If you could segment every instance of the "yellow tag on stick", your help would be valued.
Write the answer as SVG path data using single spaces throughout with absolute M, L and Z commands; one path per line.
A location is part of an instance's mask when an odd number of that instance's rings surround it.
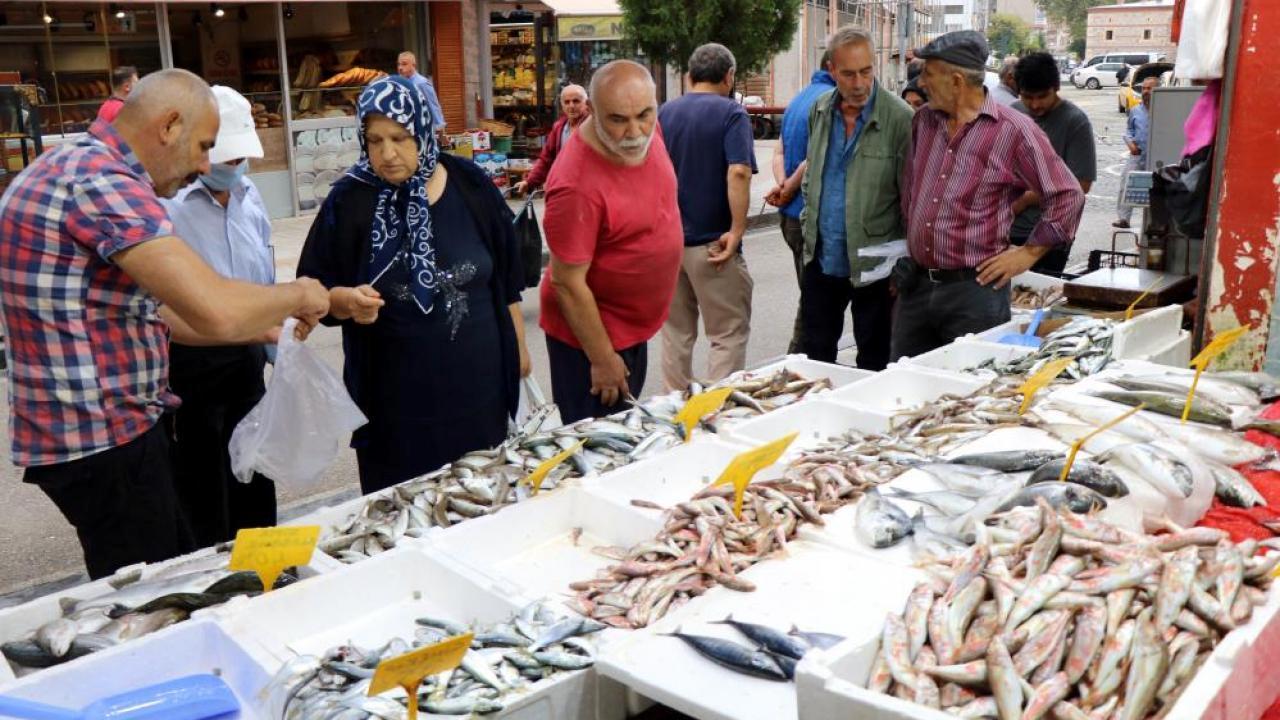
M 1131 319 L 1137 306 L 1143 299 L 1147 297 L 1154 288 L 1163 281 L 1164 277 L 1159 276 L 1143 290 L 1127 308 L 1124 315 L 1124 320 L 1127 321 Z
M 1200 376 L 1212 361 L 1222 354 L 1241 337 L 1249 331 L 1251 326 L 1242 326 L 1220 333 L 1197 354 L 1190 364 L 1196 371 L 1187 396 L 1181 422 L 1185 424 L 1188 420 Z
M 764 445 L 740 454 L 733 459 L 712 486 L 732 483 L 734 487 L 734 513 L 740 519 L 745 489 L 759 471 L 776 462 L 800 433 L 797 431 Z
M 1090 439 L 1111 428 L 1145 408 L 1145 403 L 1140 403 L 1112 420 L 1107 422 L 1083 437 L 1073 442 L 1062 471 L 1059 480 L 1065 482 L 1078 452 Z
M 711 390 L 692 396 L 675 417 L 676 422 L 680 423 L 684 429 L 685 441 L 688 442 L 691 438 L 693 429 L 703 417 L 717 411 L 734 391 L 733 387 L 724 387 Z
M 282 571 L 289 567 L 309 564 L 322 528 L 317 525 L 304 526 L 287 526 L 264 528 L 248 528 L 239 530 L 234 543 L 228 568 L 234 571 L 249 570 L 256 572 L 262 581 L 264 592 L 269 592 Z
M 1023 394 L 1023 400 L 1019 410 L 1020 415 L 1024 414 L 1029 408 L 1034 395 L 1041 389 L 1049 384 L 1068 367 L 1075 360 L 1075 356 L 1056 359 L 1047 363 L 1039 370 L 1025 381 L 1019 389 L 1019 393 Z
M 423 679 L 431 675 L 455 668 L 459 665 L 472 642 L 474 633 L 466 633 L 380 662 L 370 683 L 367 695 L 374 696 L 396 687 L 402 688 L 408 696 L 408 720 L 416 720 L 418 709 L 418 689 Z
M 543 462 L 532 472 L 521 481 L 532 486 L 534 496 L 538 493 L 542 484 L 549 472 L 582 448 L 585 443 L 583 439 L 572 446 Z

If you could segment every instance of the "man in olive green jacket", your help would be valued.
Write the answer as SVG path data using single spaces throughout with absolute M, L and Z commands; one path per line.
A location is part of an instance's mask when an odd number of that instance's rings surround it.
M 909 154 L 912 109 L 876 81 L 871 37 L 863 31 L 846 27 L 833 34 L 828 44 L 837 89 L 819 98 L 811 110 L 809 142 L 802 185 L 805 203 L 802 215 L 805 266 L 801 284 L 801 312 L 805 353 L 813 359 L 834 362 L 844 325 L 845 307 L 851 307 L 859 368 L 882 370 L 889 360 L 893 300 L 886 272 L 868 276 L 873 270 L 892 268 L 894 258 L 867 256 L 865 251 L 905 237 L 905 222 L 900 210 L 900 178 Z

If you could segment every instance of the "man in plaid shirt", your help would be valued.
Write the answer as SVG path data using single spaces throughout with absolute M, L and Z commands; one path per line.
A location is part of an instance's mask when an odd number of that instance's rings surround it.
M 83 138 L 45 153 L 17 177 L 0 202 L 0 291 L 9 365 L 13 463 L 26 469 L 23 480 L 40 486 L 76 528 L 91 578 L 102 577 L 129 563 L 161 560 L 194 549 L 176 500 L 164 414 L 180 402 L 168 390 L 168 338 L 187 344 L 227 344 L 268 341 L 285 318 L 296 317 L 307 331 L 328 311 L 328 292 L 312 279 L 267 288 L 221 277 L 176 236 L 158 197 L 169 197 L 209 168 L 208 154 L 220 124 L 214 97 L 202 79 L 184 70 L 167 70 L 147 76 L 135 86 L 114 124 L 97 121 Z

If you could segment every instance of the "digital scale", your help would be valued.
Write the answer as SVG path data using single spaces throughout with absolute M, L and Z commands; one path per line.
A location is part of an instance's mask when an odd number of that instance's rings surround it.
M 1153 171 L 1131 171 L 1127 176 L 1122 190 L 1124 204 L 1136 207 L 1146 207 L 1150 205 L 1150 194 L 1153 184 Z

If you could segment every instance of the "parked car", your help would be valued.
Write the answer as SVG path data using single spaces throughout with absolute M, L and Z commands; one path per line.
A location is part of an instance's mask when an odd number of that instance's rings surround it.
M 1136 66 L 1165 60 L 1165 55 L 1160 53 L 1142 52 L 1113 52 L 1091 57 L 1083 66 L 1087 67 L 1105 63 L 1121 63 Z
M 1141 104 L 1141 94 L 1133 88 L 1138 85 L 1147 77 L 1154 76 L 1159 78 L 1162 85 L 1168 84 L 1168 77 L 1172 72 L 1174 63 L 1162 62 L 1153 62 L 1134 68 L 1120 85 L 1117 95 L 1118 111 L 1125 114 L 1135 107 Z
M 1071 74 L 1071 83 L 1078 88 L 1086 88 L 1095 90 L 1105 86 L 1112 87 L 1119 85 L 1117 73 L 1126 66 L 1123 62 L 1105 63 L 1079 68 Z

